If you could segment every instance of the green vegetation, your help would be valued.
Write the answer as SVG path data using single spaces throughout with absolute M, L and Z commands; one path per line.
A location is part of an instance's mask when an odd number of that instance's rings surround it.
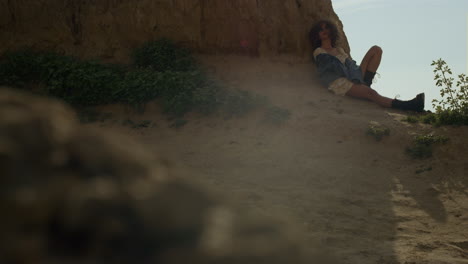
M 439 115 L 434 113 L 427 113 L 420 115 L 416 115 L 408 116 L 402 120 L 402 121 L 410 123 L 419 123 L 430 124 L 435 126 L 439 126 L 442 125 Z
M 433 152 L 433 145 L 436 144 L 441 144 L 439 143 L 445 144 L 449 140 L 447 137 L 443 136 L 436 136 L 432 134 L 427 134 L 429 135 L 418 135 L 414 137 L 412 145 L 406 148 L 406 153 L 412 157 L 413 158 L 422 159 L 431 157 Z
M 182 116 L 191 110 L 205 114 L 211 113 L 223 107 L 228 115 L 241 115 L 262 104 L 263 100 L 258 96 L 245 91 L 227 89 L 211 78 L 198 66 L 188 50 L 178 47 L 166 38 L 157 41 L 149 42 L 134 51 L 132 66 L 104 64 L 93 60 L 83 60 L 70 56 L 66 56 L 51 52 L 41 52 L 28 49 L 4 53 L 0 59 L 0 85 L 3 85 L 32 90 L 32 86 L 41 88 L 35 92 L 60 98 L 78 108 L 114 103 L 121 103 L 126 104 L 139 111 L 143 111 L 147 102 L 154 100 L 158 100 L 164 112 L 171 116 Z
M 428 113 L 416 116 L 409 116 L 403 120 L 409 123 L 416 123 L 420 122 L 437 126 L 446 125 L 454 125 L 458 126 L 463 125 L 468 125 L 468 76 L 464 74 L 458 75 L 458 81 L 454 84 L 454 79 L 452 76 L 452 72 L 445 61 L 441 59 L 432 62 L 431 66 L 434 66 L 434 79 L 436 82 L 436 86 L 440 88 L 440 94 L 442 98 L 441 100 L 433 99 L 432 104 L 436 111 L 435 113 Z
M 416 116 L 408 116 L 404 119 L 402 120 L 409 123 L 417 123 L 419 122 L 419 118 Z
M 30 50 L 22 50 L 15 52 L 8 52 L 0 59 L 0 85 L 5 85 L 22 88 L 26 88 L 33 84 L 43 84 L 45 88 L 41 93 L 61 98 L 73 105 L 82 106 L 86 106 L 110 103 L 116 99 L 113 94 L 121 79 L 122 69 L 116 66 L 100 64 L 95 61 L 81 61 L 69 56 L 64 56 L 49 52 L 37 52 Z
M 436 113 L 433 119 L 435 124 L 440 125 L 468 125 L 468 77 L 464 74 L 458 75 L 458 80 L 455 87 L 453 84 L 454 80 L 451 76 L 452 72 L 445 61 L 440 59 L 432 62 L 431 66 L 435 66 L 433 71 L 435 75 L 434 79 L 437 87 L 440 87 L 440 94 L 442 98 L 441 100 L 433 99 L 433 105 L 436 109 Z
M 445 136 L 438 136 L 431 134 L 427 134 L 429 135 L 419 135 L 414 137 L 414 142 L 417 144 L 431 145 L 435 143 L 441 143 L 445 144 L 449 139 Z
M 380 123 L 375 122 L 371 121 L 373 122 L 370 122 L 367 132 L 367 135 L 369 135 L 375 138 L 376 141 L 380 141 L 384 136 L 386 136 L 390 135 L 390 129 L 379 124 Z

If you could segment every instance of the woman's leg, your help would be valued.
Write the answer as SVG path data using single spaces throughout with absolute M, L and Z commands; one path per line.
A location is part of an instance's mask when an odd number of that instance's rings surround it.
M 374 74 L 377 70 L 380 64 L 382 56 L 383 51 L 382 50 L 379 46 L 374 46 L 369 49 L 369 50 L 364 57 L 360 65 L 362 72 L 363 76 L 365 76 L 366 71 L 373 72 Z
M 392 107 L 392 103 L 393 99 L 392 99 L 379 95 L 376 91 L 369 87 L 365 85 L 359 84 L 354 84 L 351 88 L 346 94 L 348 96 L 370 100 L 380 105 L 380 106 L 389 108 Z

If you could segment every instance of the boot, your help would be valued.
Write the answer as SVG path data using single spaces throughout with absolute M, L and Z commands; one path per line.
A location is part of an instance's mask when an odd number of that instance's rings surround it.
M 373 72 L 367 71 L 366 72 L 363 79 L 364 83 L 368 86 L 371 87 L 373 79 L 376 73 L 377 72 Z
M 396 99 L 395 98 L 392 102 L 392 108 L 403 110 L 407 110 L 411 111 L 422 112 L 424 109 L 424 103 L 425 97 L 424 93 L 422 93 L 417 95 L 414 99 L 407 101 L 403 101 Z

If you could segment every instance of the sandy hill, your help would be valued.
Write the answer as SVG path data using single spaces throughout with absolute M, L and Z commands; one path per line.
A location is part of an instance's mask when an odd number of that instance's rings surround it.
M 447 127 L 435 128 L 419 124 L 409 124 L 399 121 L 404 113 L 382 108 L 369 102 L 333 95 L 319 85 L 311 63 L 290 58 L 264 59 L 230 56 L 201 56 L 201 60 L 217 77 L 230 86 L 266 95 L 272 103 L 291 111 L 291 117 L 280 125 L 264 122 L 261 112 L 255 112 L 241 118 L 224 119 L 218 116 L 204 117 L 193 114 L 186 116 L 187 125 L 174 129 L 154 105 L 150 105 L 143 115 L 132 114 L 117 107 L 104 107 L 103 111 L 111 112 L 119 120 L 151 120 L 152 124 L 149 128 L 131 129 L 114 120 L 90 125 L 108 127 L 132 136 L 173 162 L 175 174 L 190 178 L 263 215 L 292 220 L 306 233 L 311 246 L 319 244 L 325 246 L 346 263 L 468 263 L 468 144 L 466 127 Z M 429 134 L 446 135 L 450 140 L 447 144 L 436 147 L 431 158 L 421 160 L 409 158 L 404 149 L 410 145 L 414 134 Z M 378 141 L 366 134 L 370 121 L 375 121 L 390 129 L 390 135 Z
M 419 125 L 410 125 L 398 121 L 400 112 L 381 108 L 368 102 L 333 95 L 319 85 L 310 62 L 289 58 L 277 58 L 284 53 L 305 58 L 310 51 L 307 33 L 311 25 L 321 19 L 330 19 L 338 25 L 341 38 L 340 46 L 349 51 L 342 23 L 333 10 L 331 0 L 170 0 L 102 0 L 98 1 L 70 0 L 0 0 L 0 52 L 25 46 L 41 49 L 50 49 L 84 58 L 99 58 L 110 61 L 128 62 L 131 51 L 149 40 L 167 37 L 197 52 L 208 54 L 242 54 L 261 58 L 204 55 L 199 59 L 219 78 L 228 85 L 267 96 L 272 103 L 289 110 L 292 116 L 283 124 L 266 123 L 260 110 L 241 118 L 205 117 L 192 114 L 186 116 L 187 124 L 179 128 L 172 127 L 156 105 L 150 105 L 143 115 L 133 114 L 118 106 L 102 107 L 102 112 L 112 112 L 112 120 L 89 126 L 103 126 L 132 136 L 156 152 L 172 161 L 174 174 L 190 178 L 262 215 L 279 217 L 296 222 L 309 239 L 311 248 L 318 244 L 327 248 L 346 263 L 468 263 L 468 138 L 468 128 L 435 128 Z M 404 153 L 415 133 L 433 133 L 450 137 L 450 142 L 435 149 L 433 157 L 423 160 L 414 160 Z M 366 133 L 371 120 L 390 128 L 390 135 L 378 142 Z M 135 121 L 152 120 L 150 127 L 134 129 L 123 125 L 127 119 Z

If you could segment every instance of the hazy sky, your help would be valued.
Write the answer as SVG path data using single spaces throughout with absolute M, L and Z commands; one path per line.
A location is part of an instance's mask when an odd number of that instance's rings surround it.
M 426 109 L 432 110 L 432 99 L 440 97 L 439 90 L 434 84 L 431 62 L 440 58 L 444 59 L 452 69 L 453 77 L 457 80 L 457 75 L 468 71 L 467 39 L 468 25 L 468 0 L 332 0 L 335 11 L 341 20 L 351 48 L 351 55 L 359 64 L 367 51 L 372 45 L 379 45 L 384 51 L 381 65 L 378 71 L 381 75 L 372 86 L 383 95 L 393 98 L 399 94 L 401 99 L 409 99 L 420 92 L 426 92 Z

